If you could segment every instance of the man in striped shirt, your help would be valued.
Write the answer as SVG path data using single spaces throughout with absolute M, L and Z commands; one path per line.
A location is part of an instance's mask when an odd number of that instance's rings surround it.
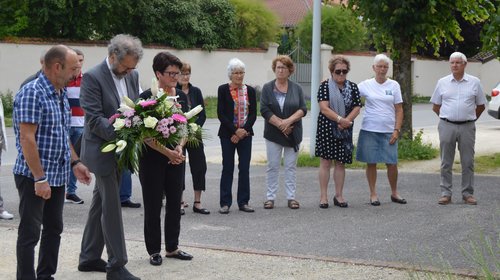
M 80 85 L 82 77 L 82 72 L 80 67 L 80 71 L 78 75 L 68 83 L 67 88 L 67 95 L 71 110 L 71 125 L 69 137 L 72 144 L 75 148 L 75 152 L 79 155 L 79 146 L 75 146 L 76 143 L 79 142 L 81 136 L 83 132 L 84 120 L 84 112 L 80 105 Z M 76 183 L 76 178 L 72 171 L 70 171 L 70 179 L 67 186 L 66 191 L 66 197 L 65 201 L 71 203 L 78 204 L 82 204 L 85 202 L 76 195 L 77 186 Z M 72 49 L 76 52 L 81 68 L 83 65 L 84 59 L 84 55 L 82 51 L 77 49 Z

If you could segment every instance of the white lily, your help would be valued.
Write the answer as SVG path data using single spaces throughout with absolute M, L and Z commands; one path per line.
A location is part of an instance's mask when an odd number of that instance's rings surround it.
M 153 78 L 152 81 L 151 87 L 152 97 L 156 97 L 157 96 L 159 91 L 158 88 L 158 82 L 156 78 Z
M 113 151 L 116 147 L 116 144 L 110 143 L 112 144 L 109 144 L 102 149 L 101 151 L 104 152 L 109 152 Z
M 185 114 L 186 118 L 189 119 L 190 119 L 200 113 L 203 109 L 204 108 L 200 105 L 198 105 Z
M 127 145 L 127 142 L 124 140 L 119 140 L 118 142 L 117 140 L 116 147 L 117 147 L 116 152 L 117 153 L 121 152 Z
M 135 107 L 135 103 L 128 97 L 127 96 L 123 96 L 122 98 L 122 102 L 123 100 L 125 104 L 132 109 Z
M 157 97 L 159 98 L 165 94 L 164 90 L 161 88 L 158 89 Z

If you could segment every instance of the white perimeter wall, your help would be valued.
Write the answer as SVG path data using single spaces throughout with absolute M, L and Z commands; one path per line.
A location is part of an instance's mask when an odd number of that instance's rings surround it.
M 245 83 L 259 87 L 275 77 L 271 69 L 272 60 L 277 54 L 277 45 L 272 43 L 267 50 L 218 50 L 210 52 L 195 49 L 183 50 L 152 48 L 145 48 L 144 56 L 137 68 L 140 74 L 141 85 L 144 90 L 149 88 L 153 77 L 152 64 L 153 57 L 160 51 L 168 51 L 191 64 L 192 68 L 191 82 L 202 89 L 204 96 L 216 96 L 218 86 L 228 81 L 226 66 L 229 60 L 234 57 L 241 59 L 246 65 Z M 46 44 L 24 44 L 0 43 L 0 92 L 12 91 L 16 93 L 21 82 L 40 68 L 39 59 L 42 52 L 53 46 Z M 412 63 L 413 72 L 412 77 L 414 94 L 425 96 L 431 96 L 438 79 L 450 73 L 448 61 L 414 59 Z M 491 90 L 500 80 L 500 62 L 496 59 L 484 64 L 477 62 L 469 62 L 465 71 L 481 79 L 486 94 L 490 94 Z M 351 63 L 351 71 L 347 79 L 357 83 L 369 78 L 373 77 L 372 64 L 374 55 L 360 55 L 346 54 Z M 104 60 L 107 54 L 107 49 L 105 45 L 69 45 L 83 51 L 85 55 L 85 61 L 83 67 L 84 72 Z M 331 46 L 322 45 L 321 56 L 322 80 L 329 77 L 328 61 L 331 56 Z M 388 75 L 392 77 L 392 65 Z

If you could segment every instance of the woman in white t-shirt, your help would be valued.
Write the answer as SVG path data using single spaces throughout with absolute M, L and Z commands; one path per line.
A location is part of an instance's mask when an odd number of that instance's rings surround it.
M 402 96 L 399 84 L 395 81 L 388 78 L 387 76 L 390 60 L 385 54 L 379 54 L 374 58 L 373 69 L 375 73 L 375 77 L 361 82 L 358 86 L 361 97 L 365 97 L 365 110 L 360 133 L 358 139 L 356 158 L 359 161 L 367 163 L 366 174 L 370 191 L 370 203 L 374 206 L 379 206 L 380 204 L 376 190 L 377 169 L 376 167 L 377 163 L 385 163 L 387 167 L 387 173 L 388 179 L 391 189 L 391 201 L 397 203 L 406 204 L 406 200 L 399 196 L 397 189 L 398 170 L 397 166 L 398 154 L 398 140 L 403 120 Z

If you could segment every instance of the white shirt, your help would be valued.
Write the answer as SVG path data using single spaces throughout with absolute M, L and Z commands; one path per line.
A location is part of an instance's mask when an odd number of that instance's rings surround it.
M 361 129 L 367 131 L 383 133 L 391 133 L 394 131 L 396 119 L 395 104 L 399 104 L 403 102 L 399 83 L 388 78 L 383 84 L 378 83 L 374 78 L 361 82 L 358 86 L 361 97 L 365 97 L 365 109 Z
M 478 78 L 465 73 L 462 79 L 458 82 L 451 74 L 442 78 L 438 81 L 430 102 L 437 105 L 441 105 L 439 116 L 441 118 L 445 118 L 451 121 L 465 121 L 476 120 L 476 109 L 477 105 L 484 105 L 486 102 L 486 98 L 479 80 Z

